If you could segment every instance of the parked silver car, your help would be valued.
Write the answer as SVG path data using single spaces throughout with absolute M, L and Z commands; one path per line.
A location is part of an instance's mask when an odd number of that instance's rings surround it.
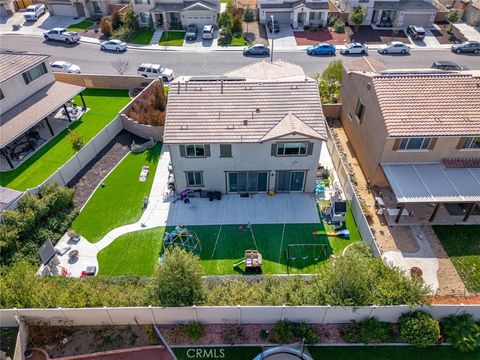
M 366 45 L 359 43 L 350 43 L 345 46 L 345 48 L 340 50 L 340 53 L 344 55 L 351 54 L 367 54 L 368 52 L 368 48 Z
M 397 41 L 393 41 L 387 44 L 383 45 L 382 45 L 378 48 L 378 52 L 381 54 L 409 54 L 410 52 L 410 47 L 407 45 L 401 42 Z

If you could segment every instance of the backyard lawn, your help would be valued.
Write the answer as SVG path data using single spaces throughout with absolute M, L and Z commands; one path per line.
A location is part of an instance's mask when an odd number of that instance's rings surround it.
M 19 190 L 25 190 L 29 188 L 34 188 L 45 180 L 75 154 L 68 136 L 68 129 L 67 128 L 39 150 L 19 167 L 14 170 L 0 173 L 0 185 Z M 87 108 L 90 110 L 70 125 L 69 129 L 74 130 L 84 137 L 86 143 L 105 127 L 108 123 L 112 121 L 118 113 L 130 100 L 127 90 L 93 89 L 85 89 L 83 93 Z M 76 96 L 75 103 L 81 104 L 80 98 Z
M 155 30 L 151 28 L 140 28 L 137 33 L 137 34 L 133 40 L 129 41 L 131 44 L 149 45 Z
M 158 144 L 154 147 L 146 150 L 142 153 L 138 154 L 129 153 L 107 177 L 103 182 L 104 186 L 99 186 L 73 223 L 72 228 L 91 242 L 95 243 L 110 231 L 120 226 L 129 224 L 138 221 L 143 211 L 143 199 L 149 195 L 156 169 L 157 164 L 160 158 L 161 144 Z M 139 182 L 139 175 L 143 166 L 149 166 L 150 171 L 146 182 Z M 138 261 L 142 261 L 141 257 Z
M 185 31 L 164 31 L 159 42 L 159 45 L 164 46 L 183 46 L 184 39 L 185 35 Z
M 85 20 L 78 23 L 72 24 L 68 26 L 67 30 L 72 31 L 82 31 L 91 27 L 95 24 L 91 21 Z
M 480 225 L 470 225 L 460 226 L 434 226 L 434 229 L 443 246 L 468 290 L 472 292 L 480 292 Z

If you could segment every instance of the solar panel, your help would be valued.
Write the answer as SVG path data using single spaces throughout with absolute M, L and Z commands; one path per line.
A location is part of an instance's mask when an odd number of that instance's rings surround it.
M 43 265 L 47 265 L 50 260 L 55 256 L 55 249 L 50 239 L 47 239 L 40 247 L 38 252 L 40 256 Z

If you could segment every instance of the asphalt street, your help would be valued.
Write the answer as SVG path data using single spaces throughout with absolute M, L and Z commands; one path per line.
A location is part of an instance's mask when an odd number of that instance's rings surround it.
M 0 47 L 5 50 L 30 51 L 52 55 L 52 60 L 65 60 L 80 66 L 82 71 L 86 73 L 109 74 L 117 74 L 112 63 L 120 59 L 128 61 L 129 67 L 126 74 L 135 74 L 137 68 L 142 62 L 159 63 L 175 71 L 176 76 L 185 75 L 212 75 L 221 74 L 259 60 L 259 58 L 249 58 L 242 55 L 241 51 L 215 51 L 205 52 L 167 51 L 131 49 L 122 54 L 102 52 L 98 45 L 82 43 L 72 45 L 56 42 L 45 42 L 42 38 L 25 35 L 1 35 L 0 40 Z M 480 70 L 480 55 L 453 54 L 449 49 L 435 50 L 413 49 L 411 55 L 380 55 L 374 50 L 370 50 L 370 57 L 380 59 L 390 68 L 400 69 L 405 68 L 428 68 L 435 60 L 449 60 L 465 65 L 471 69 Z M 289 51 L 291 52 L 280 51 L 274 52 L 274 59 L 281 59 L 301 65 L 306 73 L 311 76 L 321 71 L 334 59 L 345 59 L 353 57 L 342 56 L 338 53 L 334 56 L 308 56 L 305 51 Z

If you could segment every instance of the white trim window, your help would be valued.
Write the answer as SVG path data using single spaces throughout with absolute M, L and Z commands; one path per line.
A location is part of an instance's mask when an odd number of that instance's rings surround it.
M 307 151 L 308 143 L 304 142 L 300 143 L 278 143 L 277 146 L 277 156 L 305 156 L 307 155 Z
M 469 137 L 471 138 L 466 138 L 462 139 L 463 141 L 461 148 L 461 149 L 472 150 L 479 150 L 480 148 L 480 137 Z
M 414 137 L 410 138 L 401 138 L 398 150 L 403 151 L 424 150 L 428 150 L 431 142 L 432 138 L 417 137 Z
M 204 157 L 206 156 L 205 151 L 205 145 L 195 144 L 190 144 L 185 146 L 186 152 L 186 157 Z
M 190 187 L 202 187 L 203 185 L 203 173 L 200 171 L 189 171 L 184 174 L 186 174 L 186 178 L 187 186 Z
M 27 85 L 35 80 L 40 77 L 48 73 L 48 71 L 44 62 L 30 69 L 22 74 L 23 77 L 26 84 Z

